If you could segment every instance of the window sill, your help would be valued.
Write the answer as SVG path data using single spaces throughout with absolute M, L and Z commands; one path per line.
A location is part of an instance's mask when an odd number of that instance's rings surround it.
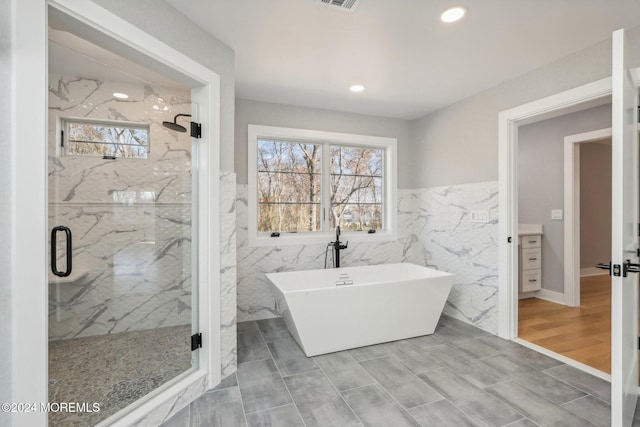
M 249 247 L 262 247 L 291 246 L 296 245 L 300 246 L 317 244 L 322 245 L 335 241 L 335 233 L 316 233 L 312 234 L 304 233 L 281 233 L 280 237 L 270 237 L 267 235 L 253 236 L 249 236 Z M 343 232 L 340 237 L 340 241 L 345 243 L 384 242 L 397 240 L 397 233 L 393 232 L 385 232 L 379 231 L 372 234 L 364 232 Z

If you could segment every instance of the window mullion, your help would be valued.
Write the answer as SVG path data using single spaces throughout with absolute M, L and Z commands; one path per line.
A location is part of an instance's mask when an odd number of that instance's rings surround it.
M 330 164 L 330 143 L 322 143 L 322 158 L 321 162 L 322 168 L 322 209 L 323 213 L 322 232 L 329 232 L 330 217 L 331 213 L 330 208 L 330 173 L 331 169 Z

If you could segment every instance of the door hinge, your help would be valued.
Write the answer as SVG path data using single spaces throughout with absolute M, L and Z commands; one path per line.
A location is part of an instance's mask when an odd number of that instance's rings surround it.
M 191 137 L 200 138 L 201 138 L 201 124 L 196 122 L 191 122 Z
M 61 131 L 61 135 L 60 144 L 61 147 L 64 147 L 64 131 Z
M 512 238 L 510 235 L 507 240 L 508 243 L 512 243 Z
M 638 338 L 638 350 L 640 350 L 640 335 Z
M 194 351 L 198 349 L 198 348 L 202 348 L 202 333 L 198 333 L 191 336 L 191 351 Z

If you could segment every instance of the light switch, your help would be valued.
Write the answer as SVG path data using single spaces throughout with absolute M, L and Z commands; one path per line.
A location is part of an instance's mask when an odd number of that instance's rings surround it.
M 563 220 L 563 210 L 559 209 L 557 210 L 552 210 L 551 213 L 551 219 L 554 220 Z

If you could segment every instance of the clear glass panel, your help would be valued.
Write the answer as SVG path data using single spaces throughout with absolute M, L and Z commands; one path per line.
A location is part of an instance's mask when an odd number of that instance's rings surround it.
M 125 124 L 114 122 L 104 122 L 97 120 L 93 122 L 80 122 L 72 120 L 65 120 L 66 131 L 64 144 L 67 148 L 67 154 L 72 155 L 87 156 L 139 158 L 147 159 L 149 150 L 149 126 L 129 126 Z
M 331 174 L 330 180 L 331 204 L 330 227 L 334 229 L 337 224 L 344 230 L 366 230 L 382 228 L 383 220 L 383 179 L 382 174 L 383 166 L 384 150 L 372 148 L 343 146 L 332 146 L 330 150 Z
M 67 227 L 72 234 L 71 275 L 61 277 L 49 272 L 49 402 L 86 402 L 99 404 L 100 412 L 49 413 L 51 426 L 93 425 L 119 411 L 192 367 L 190 340 L 193 319 L 197 318 L 195 298 L 197 262 L 196 244 L 197 226 L 195 205 L 197 184 L 197 156 L 188 133 L 178 133 L 162 127 L 162 121 L 172 121 L 177 113 L 191 113 L 190 91 L 104 81 L 97 85 L 94 80 L 73 76 L 50 75 L 50 87 L 60 81 L 68 90 L 64 97 L 50 91 L 49 178 L 49 229 L 59 226 Z M 154 140 L 154 151 L 144 150 L 145 156 L 119 156 L 114 160 L 68 152 L 57 143 L 59 120 L 69 117 L 104 120 L 124 117 L 149 128 L 147 144 Z M 54 267 L 60 272 L 66 272 L 67 247 L 65 229 L 56 232 Z M 109 101 L 113 92 L 139 93 L 126 102 Z M 84 105 L 102 103 L 88 115 Z
M 321 171 L 320 167 L 321 145 L 282 141 L 258 140 L 258 232 L 292 232 L 315 231 L 320 230 Z
M 336 225 L 340 225 L 341 230 L 362 231 L 367 231 L 371 229 L 381 229 L 383 216 L 383 204 L 345 204 L 338 207 L 335 207 L 333 211 L 335 216 L 331 216 L 331 227 L 335 228 Z
M 299 204 L 295 203 L 280 203 L 276 204 L 258 204 L 258 232 L 270 232 L 274 231 L 285 232 L 296 232 L 315 231 L 320 230 L 320 203 Z

